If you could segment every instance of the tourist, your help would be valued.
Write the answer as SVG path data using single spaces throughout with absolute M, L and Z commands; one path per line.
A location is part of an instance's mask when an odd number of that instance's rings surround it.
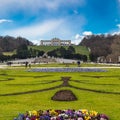
M 31 63 L 30 61 L 28 66 L 29 66 L 30 69 L 31 67 Z
M 28 62 L 26 60 L 25 65 L 26 69 L 28 66 Z
M 78 66 L 79 68 L 80 66 L 80 61 L 77 62 Z

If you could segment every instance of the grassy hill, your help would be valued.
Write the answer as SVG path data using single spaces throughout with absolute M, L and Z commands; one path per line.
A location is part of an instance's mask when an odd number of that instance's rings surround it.
M 9 52 L 3 52 L 3 55 L 7 55 L 6 56 L 8 55 L 11 56 L 15 54 L 16 54 L 16 50 Z
M 56 49 L 62 47 L 60 46 L 28 46 L 28 49 L 32 48 L 33 51 L 36 50 L 47 52 L 52 51 Z M 89 60 L 89 52 L 87 48 L 88 47 L 80 46 L 74 46 L 76 45 L 73 46 L 75 50 L 75 53 L 78 53 L 82 55 L 86 55 L 88 58 Z M 16 54 L 16 49 L 13 51 L 7 52 L 3 52 L 3 55 L 7 56 L 11 56 L 15 54 Z M 69 46 L 61 46 L 64 47 L 66 49 L 68 49 Z M 35 55 L 36 57 L 36 53 L 32 53 Z M 69 53 L 66 54 L 69 55 Z
M 29 48 L 35 49 L 47 52 L 50 51 L 54 50 L 55 49 L 62 47 L 60 46 L 29 46 Z M 80 53 L 81 54 L 89 56 L 87 55 L 89 55 L 89 51 L 88 51 L 87 47 L 82 46 L 78 46 L 74 45 L 73 47 L 75 48 L 76 53 Z M 62 46 L 65 47 L 67 50 L 68 46 L 67 46 Z

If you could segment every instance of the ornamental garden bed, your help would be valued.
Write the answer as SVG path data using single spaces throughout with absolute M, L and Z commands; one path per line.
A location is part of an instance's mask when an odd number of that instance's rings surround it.
M 120 69 L 104 69 L 108 72 L 75 72 L 71 73 L 67 72 L 26 72 L 27 69 L 23 68 L 23 69 L 14 68 L 16 69 L 9 68 L 11 69 L 1 69 L 0 74 L 0 109 L 1 107 L 0 114 L 0 120 L 13 120 L 15 116 L 16 118 L 20 112 L 25 113 L 26 111 L 33 110 L 39 110 L 58 109 L 62 110 L 67 109 L 73 109 L 77 110 L 81 108 L 85 108 L 89 110 L 95 110 L 101 113 L 103 113 L 109 116 L 110 120 L 119 120 L 120 118 L 119 112 L 120 104 L 119 100 L 120 94 Z M 71 90 L 77 98 L 77 100 L 71 101 L 63 101 L 53 100 L 51 99 L 59 90 Z M 71 77 L 69 81 L 65 81 L 65 82 L 61 79 L 64 77 Z
M 66 110 L 43 110 L 45 111 L 41 110 L 37 111 L 36 110 L 30 111 L 26 111 L 26 113 L 24 114 L 19 114 L 17 118 L 14 118 L 14 120 L 109 120 L 108 116 L 107 116 L 104 114 L 99 113 L 95 111 L 89 111 L 85 109 L 77 110 L 73 110 L 70 109 Z
M 32 72 L 105 72 L 107 71 L 99 68 L 82 68 L 78 67 L 74 68 L 76 67 L 72 68 L 73 67 L 61 68 L 63 67 L 59 68 L 54 67 L 52 68 L 38 68 L 30 69 L 27 71 Z

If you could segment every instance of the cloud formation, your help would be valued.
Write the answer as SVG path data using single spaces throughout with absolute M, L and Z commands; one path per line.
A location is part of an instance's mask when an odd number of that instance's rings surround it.
M 6 22 L 14 22 L 12 20 L 4 19 L 0 19 L 0 24 Z
M 0 1 L 0 3 L 3 3 L 1 4 L 0 5 L 0 10 L 3 10 L 0 12 L 4 12 L 2 13 L 7 12 L 14 11 L 14 12 L 19 9 L 20 10 L 25 11 L 25 12 L 29 10 L 29 11 L 33 12 L 32 11 L 34 12 L 35 11 L 40 11 L 38 10 L 42 9 L 55 10 L 60 8 L 58 7 L 63 7 L 64 5 L 64 7 L 77 5 L 78 6 L 82 6 L 85 2 L 85 0 L 3 0 L 5 1 L 1 0 Z
M 91 35 L 94 34 L 90 31 L 85 31 L 81 34 L 77 34 L 75 35 L 73 43 L 77 45 L 80 43 L 85 36 Z
M 58 29 L 64 22 L 65 21 L 61 19 L 57 20 L 53 19 L 55 20 L 47 20 L 42 23 L 38 23 L 34 25 L 22 27 L 22 28 L 15 29 L 6 31 L 4 34 L 8 34 L 12 36 L 21 36 L 33 39 L 37 39 L 43 37 L 41 36 L 45 36 L 45 35 L 50 33 Z
M 96 1 L 82 0 L 0 0 L 0 17 L 1 17 L 0 23 L 4 23 L 4 24 L 0 24 L 0 33 L 1 35 L 22 36 L 30 40 L 36 40 L 36 42 L 42 38 L 43 39 L 50 39 L 54 37 L 57 37 L 61 39 L 70 39 L 75 43 L 79 43 L 84 36 L 90 35 L 94 34 L 91 31 L 94 31 L 96 34 L 101 33 L 107 33 L 111 31 L 111 30 L 115 31 L 120 31 L 119 16 L 118 8 L 120 5 L 120 0 L 113 1 L 106 0 L 108 1 L 101 0 L 94 2 Z M 12 19 L 14 22 L 10 24 L 6 24 L 8 22 L 12 22 Z M 113 11 L 109 8 L 113 8 L 115 6 L 116 6 Z M 118 29 L 116 26 L 112 26 L 117 24 Z M 5 19 L 1 19 L 2 18 L 7 18 Z M 104 26 L 103 28 L 100 26 Z M 86 30 L 90 30 L 90 31 L 86 31 Z M 104 1 L 104 6 L 103 4 Z
M 82 33 L 84 36 L 88 36 L 94 34 L 90 31 L 85 31 Z
M 120 28 L 120 24 L 115 25 L 119 28 Z
M 78 45 L 84 37 L 83 35 L 77 34 L 76 34 L 72 43 L 76 45 Z

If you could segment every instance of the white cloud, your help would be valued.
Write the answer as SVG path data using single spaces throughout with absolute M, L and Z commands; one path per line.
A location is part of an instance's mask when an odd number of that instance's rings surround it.
M 118 34 L 120 35 L 120 24 L 115 25 L 117 26 L 117 29 L 116 29 L 112 31 L 109 32 L 113 35 Z
M 31 42 L 35 45 L 40 45 L 40 40 L 43 40 L 41 39 L 39 40 L 32 40 Z
M 94 34 L 90 31 L 84 31 L 82 34 L 85 36 L 86 36 Z
M 76 34 L 75 33 L 74 28 L 75 30 L 77 29 L 78 31 L 78 26 L 77 22 L 80 20 L 81 21 L 79 25 L 79 31 L 82 31 L 82 28 L 85 23 L 85 18 L 83 16 L 79 16 L 79 18 L 76 22 L 76 20 L 73 20 L 71 24 L 70 19 L 73 19 L 73 17 L 71 17 L 67 16 L 67 17 L 59 19 L 50 19 L 49 21 L 49 19 L 42 22 L 40 21 L 39 23 L 35 24 L 29 25 L 22 27 L 14 29 L 6 30 L 7 31 L 0 33 L 3 35 L 8 35 L 13 36 L 15 37 L 20 36 L 24 37 L 28 39 L 36 44 L 37 43 L 39 43 L 38 40 L 39 42 L 41 37 L 43 40 L 48 39 L 52 39 L 53 37 L 57 37 L 64 40 L 66 39 L 67 40 L 72 40 L 73 42 L 73 43 L 77 44 L 81 42 L 82 36 L 78 34 L 74 35 Z M 72 35 L 73 36 L 75 35 L 75 36 L 73 39 Z
M 63 19 L 58 19 L 60 20 L 49 20 L 42 22 L 44 23 L 39 23 L 31 26 L 27 26 L 20 28 L 11 30 L 5 31 L 4 35 L 7 34 L 13 36 L 17 36 L 15 37 L 20 36 L 25 37 L 31 39 L 37 39 L 43 37 L 41 36 L 46 36 L 46 35 L 58 30 L 60 26 L 63 26 L 61 25 L 65 22 L 64 21 Z
M 68 6 L 72 5 L 70 6 L 75 5 L 80 6 L 84 5 L 85 1 L 86 0 L 3 0 L 5 1 L 1 0 L 0 1 L 1 4 L 2 3 L 1 5 L 0 3 L 0 7 L 1 12 L 5 13 L 3 12 L 7 13 L 6 12 L 14 11 L 14 12 L 19 9 L 21 9 L 23 11 L 28 11 L 28 10 L 32 12 L 33 12 L 42 8 L 45 9 L 51 10 L 52 9 L 57 9 L 61 6 Z
M 4 19 L 0 19 L 0 24 L 6 22 L 14 22 L 12 20 Z
M 90 31 L 85 31 L 81 34 L 83 35 L 77 34 L 76 34 L 72 43 L 77 45 L 81 42 L 84 37 L 88 35 L 91 35 L 94 34 Z
M 76 34 L 73 41 L 72 42 L 73 44 L 78 45 L 84 37 L 83 35 L 77 34 Z
M 120 24 L 115 25 L 119 28 L 120 28 Z
M 119 31 L 112 32 L 112 35 L 116 35 L 114 34 L 119 35 L 120 35 L 120 31 Z
M 75 37 L 75 39 L 80 39 L 82 37 L 78 34 L 76 34 Z

